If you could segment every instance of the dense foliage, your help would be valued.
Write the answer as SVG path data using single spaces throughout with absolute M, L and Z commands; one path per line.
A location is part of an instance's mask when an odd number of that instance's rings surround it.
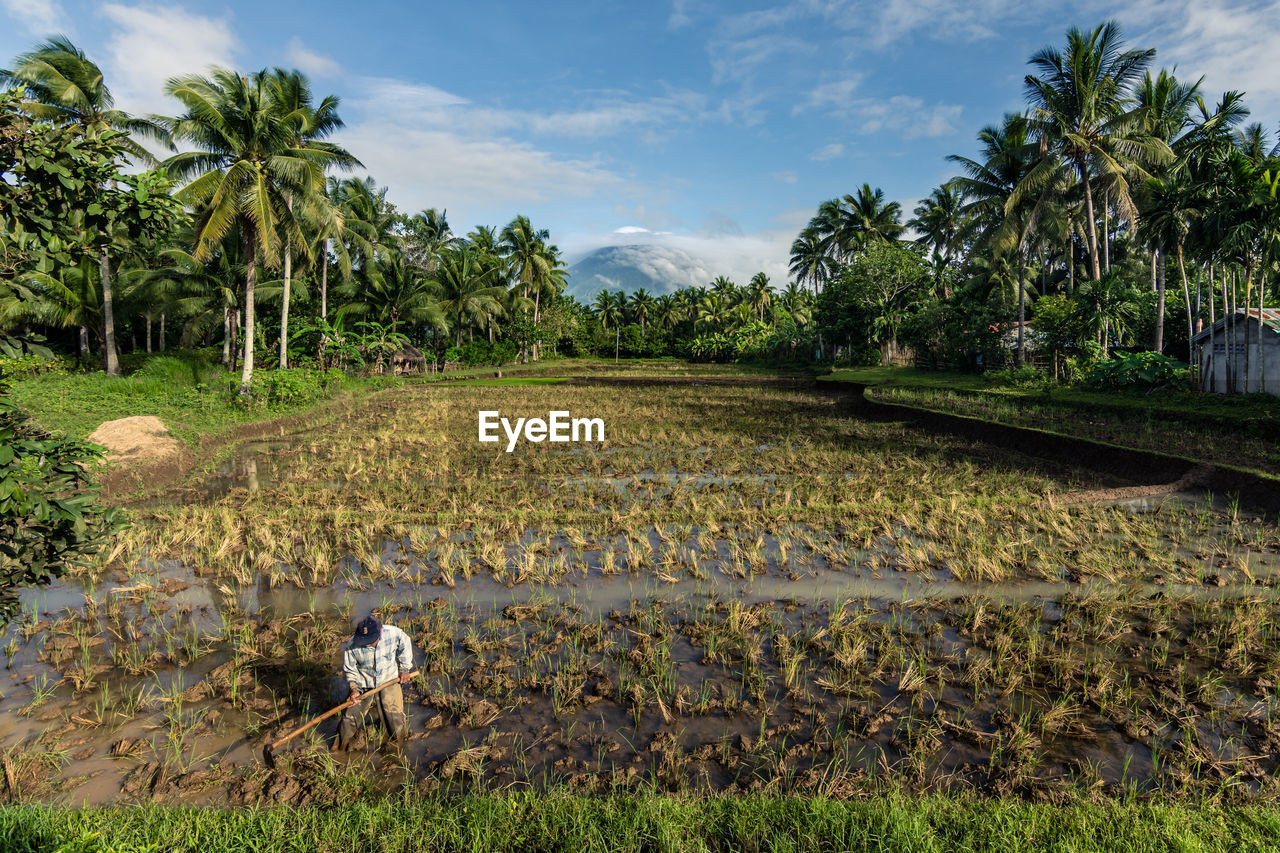
M 879 345 L 884 363 L 895 360 L 898 340 L 926 365 L 974 368 L 1030 363 L 1057 378 L 1077 379 L 1115 346 L 1195 359 L 1189 340 L 1201 327 L 1237 312 L 1274 304 L 1280 261 L 1280 151 L 1261 124 L 1244 124 L 1248 114 L 1241 92 L 1227 91 L 1211 106 L 1201 85 L 1151 68 L 1156 51 L 1128 47 L 1114 22 L 1068 32 L 1065 49 L 1048 47 L 1033 55 L 1024 88 L 1028 107 L 980 130 L 978 156 L 951 156 L 959 172 L 921 201 L 904 227 L 900 207 L 866 184 L 858 192 L 824 202 L 791 246 L 791 273 L 820 294 L 817 327 L 833 355 L 846 345 L 854 362 L 866 355 L 860 344 Z M 915 274 L 905 292 L 897 293 L 883 272 L 878 295 L 867 290 L 865 269 L 883 264 L 884 246 L 898 245 L 912 232 L 928 275 Z M 1121 364 L 1098 373 L 1119 377 L 1141 376 Z M 1259 358 L 1261 343 L 1254 334 L 1246 358 Z M 1178 295 L 1166 299 L 1171 276 Z M 1192 371 L 1190 385 L 1201 384 L 1200 372 Z
M 11 592 L 15 586 L 46 583 L 62 575 L 67 568 L 94 552 L 117 525 L 116 510 L 95 504 L 94 484 L 87 472 L 87 466 L 96 456 L 91 448 L 77 440 L 53 436 L 35 426 L 9 399 L 7 386 L 0 382 L 0 619 L 8 618 L 14 605 Z

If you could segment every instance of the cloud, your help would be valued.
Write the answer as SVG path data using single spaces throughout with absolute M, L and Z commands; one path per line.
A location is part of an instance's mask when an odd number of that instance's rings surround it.
M 798 175 L 792 170 L 785 170 L 772 173 L 771 177 L 778 182 L 788 184 L 796 184 L 798 181 Z
M 613 249 L 605 253 L 610 267 L 622 272 L 631 269 L 666 285 L 665 291 L 691 286 L 706 287 L 716 276 L 724 275 L 739 284 L 746 284 L 757 272 L 764 272 L 777 290 L 785 287 L 790 246 L 795 233 L 790 227 L 746 233 L 661 233 L 634 231 L 623 233 L 612 232 L 580 241 L 583 251 L 575 263 L 602 249 Z M 600 281 L 580 283 L 593 290 L 602 285 L 614 289 L 622 283 L 623 276 L 612 277 L 608 269 L 601 278 L 617 282 L 611 285 Z M 582 287 L 573 287 L 574 292 L 582 298 Z
M 872 133 L 883 131 L 897 132 L 906 138 L 941 136 L 956 132 L 954 123 L 964 109 L 958 105 L 937 104 L 926 105 L 922 98 L 905 95 L 895 95 L 887 98 L 854 97 L 860 85 L 860 77 L 854 76 L 823 83 L 812 89 L 804 100 L 793 107 L 793 115 L 808 111 L 821 111 L 829 115 L 849 122 L 857 133 Z M 829 145 L 812 155 L 810 159 L 829 159 L 842 153 Z
M 1180 76 L 1193 80 L 1204 74 L 1206 101 L 1216 101 L 1221 92 L 1230 89 L 1246 91 L 1246 103 L 1255 111 L 1253 117 L 1271 127 L 1280 108 L 1280 53 L 1275 46 L 1280 40 L 1280 5 L 1273 0 L 1143 0 L 1126 7 L 1118 16 L 1126 28 L 1127 40 L 1138 45 L 1158 47 L 1157 64 L 1166 67 L 1176 65 Z
M 606 190 L 620 190 L 626 182 L 595 160 L 562 158 L 522 141 L 506 138 L 476 138 L 437 128 L 383 120 L 369 120 L 348 125 L 340 134 L 341 143 L 358 154 L 370 174 L 382 182 L 389 182 L 391 199 L 404 210 L 415 211 L 429 206 L 444 207 L 466 219 L 481 209 L 519 204 L 594 197 Z
M 59 32 L 66 27 L 64 12 L 57 0 L 0 0 L 0 6 L 30 34 L 43 37 Z
M 127 6 L 113 3 L 100 6 L 100 11 L 115 27 L 106 40 L 105 64 L 118 107 L 139 114 L 168 111 L 174 104 L 164 93 L 164 86 L 169 77 L 205 71 L 211 66 L 233 66 L 239 43 L 227 21 L 190 12 L 179 6 Z
M 340 76 L 342 72 L 341 65 L 335 60 L 330 57 L 314 52 L 306 48 L 299 38 L 295 37 L 290 40 L 286 53 L 287 60 L 298 69 L 311 76 L 325 78 L 332 78 Z
M 843 155 L 844 151 L 844 146 L 840 143 L 830 143 L 818 149 L 811 154 L 809 159 L 818 162 L 823 162 L 835 159 Z

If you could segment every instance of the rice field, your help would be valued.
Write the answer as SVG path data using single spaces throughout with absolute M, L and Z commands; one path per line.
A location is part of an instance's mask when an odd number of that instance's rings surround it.
M 418 787 L 425 795 L 563 790 L 594 794 L 656 792 L 854 799 L 872 792 L 1008 795 L 1037 800 L 1148 795 L 1264 802 L 1277 796 L 1280 526 L 1223 495 L 1197 493 L 1126 503 L 1088 500 L 1097 490 L 1125 485 L 1113 477 L 891 422 L 861 420 L 845 393 L 688 366 L 645 365 L 628 375 L 584 375 L 556 384 L 439 384 L 396 387 L 215 459 L 180 484 L 132 503 L 133 525 L 97 563 L 52 587 L 25 592 L 21 614 L 0 638 L 9 678 L 0 681 L 0 760 L 12 796 L 72 805 L 146 801 L 221 804 L 346 802 L 353 792 Z M 352 754 L 330 754 L 335 724 L 321 725 L 264 767 L 260 747 L 346 697 L 337 666 L 353 620 L 372 610 L 413 637 L 421 665 L 405 696 L 412 734 L 403 751 L 382 749 L 376 729 Z M 512 453 L 475 439 L 479 409 L 517 418 L 561 410 L 606 421 L 605 441 L 593 444 L 518 444 Z

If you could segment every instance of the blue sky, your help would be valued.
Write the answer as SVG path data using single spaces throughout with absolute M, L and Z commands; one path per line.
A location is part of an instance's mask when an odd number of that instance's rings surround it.
M 870 182 L 910 211 L 920 197 L 949 175 L 947 153 L 972 153 L 975 131 L 1023 104 L 1021 83 L 1030 53 L 1047 44 L 1061 44 L 1067 27 L 1118 18 L 1133 43 L 1158 48 L 1158 62 L 1191 77 L 1203 75 L 1213 98 L 1226 88 L 1245 89 L 1255 117 L 1275 131 L 1280 106 L 1280 0 L 1136 0 L 1122 6 L 1085 0 L 1065 13 L 1063 4 L 1031 0 L 799 0 L 779 3 L 653 2 L 536 3 L 234 2 L 193 5 L 60 0 L 0 0 L 0 58 L 7 60 L 50 32 L 66 32 L 100 63 L 121 107 L 142 113 L 172 111 L 160 88 L 167 77 L 219 64 L 246 70 L 281 64 L 309 72 L 317 92 L 339 94 L 348 126 L 340 137 L 404 210 L 443 206 L 458 232 L 525 213 L 571 255 L 617 242 L 646 241 L 676 245 L 741 281 L 760 268 L 782 282 L 788 244 L 819 203 Z

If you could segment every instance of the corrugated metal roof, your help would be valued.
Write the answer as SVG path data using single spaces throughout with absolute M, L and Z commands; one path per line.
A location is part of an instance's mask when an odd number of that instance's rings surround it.
M 1280 308 L 1251 308 L 1244 310 L 1238 310 L 1232 313 L 1238 322 L 1240 318 L 1245 317 L 1255 320 L 1260 320 L 1261 324 L 1275 331 L 1280 334 Z M 1213 327 L 1206 327 L 1192 338 L 1193 342 L 1210 335 L 1211 331 L 1216 334 L 1224 328 L 1228 318 L 1224 317 L 1217 320 Z

